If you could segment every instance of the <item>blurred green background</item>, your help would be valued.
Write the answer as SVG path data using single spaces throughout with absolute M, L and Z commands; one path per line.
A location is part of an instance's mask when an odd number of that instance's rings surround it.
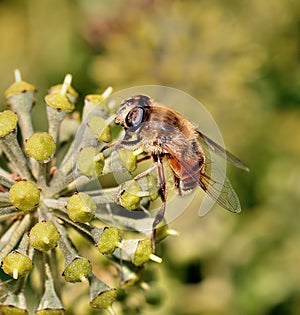
M 116 90 L 137 85 L 150 84 L 166 85 L 183 90 L 201 101 L 214 117 L 221 130 L 228 149 L 240 157 L 252 170 L 247 174 L 229 167 L 229 176 L 241 200 L 243 212 L 237 216 L 218 208 L 200 219 L 197 212 L 200 196 L 194 199 L 193 205 L 170 226 L 180 232 L 180 237 L 167 239 L 161 247 L 159 254 L 164 257 L 164 262 L 158 269 L 158 285 L 163 293 L 163 303 L 157 308 L 146 308 L 142 314 L 209 315 L 300 315 L 300 64 L 300 2 L 295 0 L 248 1 L 228 0 L 184 0 L 180 1 L 162 0 L 50 0 L 1 0 L 0 5 L 0 89 L 3 93 L 13 79 L 13 69 L 20 68 L 24 79 L 38 87 L 37 102 L 34 112 L 36 129 L 45 129 L 44 122 L 38 119 L 43 111 L 42 100 L 49 86 L 61 82 L 66 73 L 73 73 L 73 84 L 83 98 L 85 94 L 99 92 L 110 84 Z M 5 98 L 1 95 L 1 106 L 5 106 Z

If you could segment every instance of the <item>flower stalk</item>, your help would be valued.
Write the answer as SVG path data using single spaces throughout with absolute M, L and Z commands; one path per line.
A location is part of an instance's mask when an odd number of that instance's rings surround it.
M 28 83 L 23 81 L 20 72 L 17 68 L 14 73 L 15 77 L 15 81 L 5 92 L 5 94 L 8 104 L 11 108 L 13 112 L 17 113 L 18 117 L 18 121 L 20 128 L 23 140 L 28 139 L 33 132 L 33 128 L 31 114 L 32 108 L 35 102 L 34 98 L 34 94 L 36 90 L 34 86 Z

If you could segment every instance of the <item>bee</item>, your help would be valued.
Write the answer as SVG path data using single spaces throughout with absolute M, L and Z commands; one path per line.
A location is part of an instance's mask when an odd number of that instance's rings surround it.
M 123 127 L 125 131 L 124 139 L 118 140 L 118 145 L 133 151 L 139 150 L 149 154 L 157 167 L 159 194 L 162 204 L 154 219 L 152 228 L 152 242 L 153 252 L 155 249 L 155 238 L 157 225 L 163 220 L 165 212 L 167 199 L 167 193 L 165 175 L 163 164 L 163 158 L 167 161 L 173 173 L 175 185 L 180 195 L 188 194 L 199 186 L 215 201 L 224 208 L 232 212 L 237 213 L 241 211 L 239 200 L 228 179 L 224 175 L 224 180 L 220 183 L 218 178 L 212 178 L 210 154 L 206 154 L 204 148 L 226 159 L 237 167 L 248 171 L 248 168 L 239 159 L 198 130 L 194 124 L 177 112 L 161 104 L 153 102 L 151 98 L 145 95 L 136 95 L 123 101 L 120 108 L 115 117 L 115 123 Z M 147 174 L 147 170 L 138 175 L 138 179 Z

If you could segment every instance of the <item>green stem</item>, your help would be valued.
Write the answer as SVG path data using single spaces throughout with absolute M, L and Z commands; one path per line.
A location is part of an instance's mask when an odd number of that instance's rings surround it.
M 65 189 L 67 189 L 68 185 L 75 181 L 75 178 L 73 173 L 71 173 L 65 176 L 61 176 L 60 178 L 57 177 L 53 179 L 50 183 L 50 187 L 47 192 L 48 197 L 49 196 L 53 196 Z
M 3 203 L 11 204 L 9 197 L 9 192 L 4 192 L 0 194 L 0 204 Z
M 46 162 L 40 161 L 39 160 L 38 165 L 39 166 L 38 171 L 37 183 L 42 189 L 42 190 L 46 191 L 48 187 L 47 185 L 49 173 L 50 162 Z
M 4 176 L 0 174 L 0 184 L 8 188 L 10 188 L 14 183 L 14 181 L 9 178 Z
M 18 251 L 23 254 L 26 255 L 27 255 L 28 251 L 30 247 L 29 238 L 28 234 L 24 234 L 18 247 Z
M 58 136 L 60 125 L 62 121 L 65 117 L 67 113 L 68 112 L 61 110 L 59 110 L 56 108 L 51 107 L 53 106 L 47 105 L 46 109 L 47 109 L 48 124 L 49 124 L 48 132 L 53 138 L 56 144 L 58 141 Z
M 7 244 L 11 238 L 20 223 L 20 221 L 14 221 L 16 222 L 12 223 L 8 230 L 1 236 L 0 241 L 0 256 L 2 250 Z
M 3 177 L 8 179 L 9 181 L 10 179 L 11 172 L 10 174 L 9 172 L 5 170 L 0 167 L 0 175 Z M 12 182 L 14 183 L 13 179 Z
M 24 140 L 28 139 L 33 133 L 32 117 L 31 112 L 33 101 L 33 92 L 28 92 L 24 93 L 14 94 L 10 101 L 12 110 L 17 113 L 18 117 L 18 121 L 23 139 Z
M 0 208 L 0 222 L 7 220 L 7 219 L 17 215 L 25 214 L 21 211 L 17 210 L 14 206 L 10 206 L 6 207 Z
M 60 177 L 64 176 L 69 173 L 72 169 L 73 168 L 74 154 L 74 145 L 75 145 L 74 141 L 73 141 L 70 146 L 63 159 L 59 167 L 55 176 Z
M 61 295 L 61 287 L 60 276 L 61 274 L 58 269 L 58 265 L 57 252 L 55 248 L 51 250 L 51 254 L 49 253 L 48 252 L 49 261 L 51 269 L 51 273 L 55 290 L 58 296 L 60 297 Z
M 82 188 L 92 180 L 88 177 L 84 175 L 81 176 L 77 177 L 76 179 L 67 186 L 67 190 L 70 191 L 75 191 L 73 190 L 79 191 L 81 186 Z
M 65 267 L 75 259 L 75 258 L 80 256 L 71 240 L 66 232 L 66 229 L 62 227 L 62 225 L 58 223 L 56 222 L 58 221 L 53 221 L 54 225 L 55 225 L 59 232 L 61 237 L 60 238 L 58 246 L 59 246 L 60 250 L 61 250 L 65 260 L 65 264 L 64 262 Z
M 93 229 L 89 225 L 82 223 L 78 223 L 71 220 L 66 213 L 64 213 L 58 210 L 54 210 L 55 215 L 65 222 L 66 223 L 70 225 L 86 237 L 93 243 L 95 242 L 93 235 Z
M 23 153 L 17 140 L 16 133 L 16 131 L 10 133 L 0 140 L 0 143 L 3 150 L 5 154 L 11 163 L 13 167 L 22 178 L 26 178 L 30 180 L 34 180 L 32 174 L 29 169 L 26 158 L 25 157 Z
M 66 198 L 66 200 L 57 199 L 44 199 L 43 202 L 45 206 L 49 208 L 54 209 L 60 210 L 64 212 L 66 211 L 66 207 L 67 201 L 65 201 L 70 198 Z
M 28 275 L 27 276 L 18 278 L 16 285 L 13 291 L 14 296 L 15 295 L 19 295 L 23 293 L 25 286 Z
M 31 216 L 29 215 L 27 215 L 22 218 L 21 222 L 18 222 L 19 224 L 15 226 L 16 225 L 12 225 L 15 227 L 14 232 L 6 244 L 6 246 L 1 250 L 0 255 L 0 261 L 2 261 L 7 255 L 15 246 L 24 233 L 29 229 L 31 222 Z M 2 238 L 3 240 L 3 235 Z

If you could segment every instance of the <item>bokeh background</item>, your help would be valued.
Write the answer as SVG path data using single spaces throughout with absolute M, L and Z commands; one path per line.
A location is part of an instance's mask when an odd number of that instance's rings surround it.
M 179 237 L 167 239 L 159 249 L 159 254 L 165 258 L 163 264 L 157 268 L 157 285 L 161 293 L 161 304 L 157 307 L 146 307 L 141 314 L 208 315 L 300 315 L 300 54 L 300 2 L 295 0 L 246 1 L 232 0 L 126 0 L 0 0 L 0 7 L 0 91 L 4 92 L 13 79 L 13 70 L 18 67 L 26 80 L 38 86 L 37 103 L 34 112 L 36 129 L 45 129 L 45 123 L 40 118 L 43 112 L 43 98 L 49 86 L 61 82 L 66 73 L 73 73 L 73 86 L 80 92 L 81 101 L 85 94 L 99 92 L 109 85 L 118 90 L 137 85 L 154 84 L 170 86 L 184 91 L 201 101 L 214 117 L 221 130 L 228 149 L 243 159 L 251 170 L 248 174 L 229 167 L 229 176 L 241 200 L 243 212 L 237 216 L 217 207 L 203 218 L 198 217 L 197 210 L 201 195 L 195 198 L 192 205 L 170 226 L 181 232 Z M 2 93 L 0 98 L 2 108 L 6 104 Z

